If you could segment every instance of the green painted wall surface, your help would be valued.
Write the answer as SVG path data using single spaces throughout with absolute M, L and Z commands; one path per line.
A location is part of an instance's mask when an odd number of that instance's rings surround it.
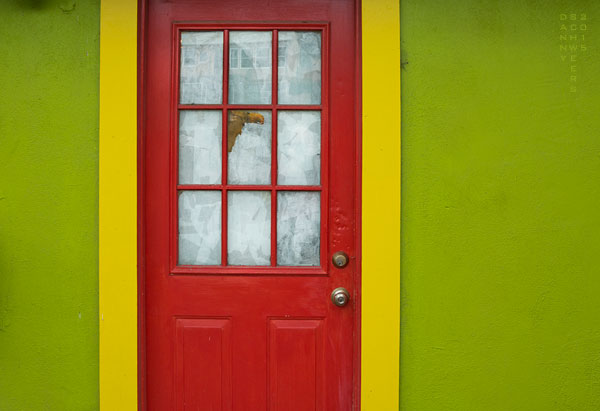
M 402 0 L 401 35 L 405 68 L 402 72 L 402 213 L 401 409 L 407 411 L 534 411 L 565 410 L 588 411 L 600 409 L 600 137 L 600 1 L 511 0 Z M 560 41 L 560 13 L 586 13 L 587 35 L 585 40 Z M 570 92 L 570 65 L 575 65 L 577 92 Z M 576 53 L 560 52 L 560 44 L 580 44 Z M 574 64 L 560 58 L 576 54 Z
M 403 187 L 401 406 L 405 411 L 599 410 L 600 404 L 600 290 L 600 115 L 600 52 L 600 2 L 592 1 L 402 0 L 403 94 Z M 97 238 L 98 59 L 99 1 L 49 0 L 0 1 L 0 373 L 0 410 L 95 410 L 98 406 Z M 561 13 L 586 14 L 586 40 L 560 41 Z M 575 65 L 577 92 L 571 92 L 570 66 Z M 575 53 L 560 51 L 560 45 L 579 45 Z
M 99 0 L 1 0 L 0 5 L 0 410 L 94 410 L 98 408 L 98 335 L 97 236 L 98 102 Z

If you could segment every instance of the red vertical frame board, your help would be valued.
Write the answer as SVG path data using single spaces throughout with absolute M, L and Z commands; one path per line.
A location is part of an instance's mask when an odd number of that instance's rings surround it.
M 352 1 L 331 0 L 255 1 L 237 0 L 224 2 L 173 0 L 168 2 L 151 0 L 142 4 L 141 50 L 140 147 L 140 410 L 350 410 L 359 408 L 360 277 L 359 184 L 360 167 L 357 89 L 359 72 L 357 50 L 357 4 Z M 264 110 L 272 112 L 271 183 L 263 185 L 235 185 L 227 183 L 227 117 L 230 110 Z M 320 184 L 294 186 L 277 184 L 277 114 L 280 110 L 321 112 Z M 244 30 L 272 32 L 272 101 L 266 105 L 234 105 L 228 103 L 229 32 Z M 219 184 L 180 184 L 178 176 L 179 113 L 184 110 L 220 110 L 222 117 L 222 178 Z M 283 31 L 315 31 L 321 33 L 321 102 L 313 105 L 282 105 L 277 102 L 278 34 Z M 219 104 L 185 105 L 179 104 L 180 38 L 182 31 L 210 31 L 223 32 L 223 101 Z M 312 266 L 280 266 L 277 261 L 277 197 L 281 191 L 320 192 L 320 227 L 319 264 Z M 228 265 L 228 193 L 239 191 L 269 191 L 271 200 L 271 263 L 260 265 Z M 178 264 L 178 200 L 180 193 L 207 190 L 221 192 L 221 259 L 218 265 Z M 349 290 L 350 302 L 342 308 L 333 304 L 330 293 L 340 286 Z M 333 264 L 332 255 L 339 250 L 349 255 L 349 263 L 340 269 Z

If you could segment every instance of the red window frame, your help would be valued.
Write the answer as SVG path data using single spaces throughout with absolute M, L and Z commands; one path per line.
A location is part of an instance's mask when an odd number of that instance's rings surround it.
M 173 23 L 171 96 L 170 175 L 170 273 L 177 275 L 283 275 L 287 274 L 302 275 L 327 275 L 329 249 L 328 232 L 328 199 L 329 163 L 328 159 L 329 121 L 329 74 L 328 70 L 329 48 L 329 25 L 325 23 L 293 23 L 279 24 L 257 23 Z M 277 185 L 277 114 L 279 110 L 321 111 L 321 165 L 320 186 Z M 227 140 L 228 110 L 270 110 L 272 114 L 271 157 L 271 185 L 232 185 L 227 182 L 228 161 Z M 270 266 L 257 266 L 227 265 L 227 192 L 234 191 L 271 191 L 271 257 Z M 222 172 L 221 185 L 178 184 L 178 154 L 179 110 L 220 110 L 222 114 Z M 277 266 L 277 194 L 281 191 L 320 191 L 320 261 L 318 266 Z M 221 265 L 178 265 L 178 193 L 185 190 L 202 190 L 221 191 Z M 321 105 L 278 105 L 278 31 L 317 31 L 321 33 Z M 272 31 L 272 104 L 228 104 L 229 65 L 229 31 Z M 221 104 L 179 104 L 180 43 L 181 33 L 185 31 L 223 31 L 223 99 Z

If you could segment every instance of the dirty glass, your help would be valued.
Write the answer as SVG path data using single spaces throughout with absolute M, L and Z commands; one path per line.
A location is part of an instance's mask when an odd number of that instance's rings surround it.
M 281 266 L 318 266 L 320 262 L 320 192 L 302 192 L 282 191 L 277 194 L 277 263 Z
M 229 70 L 229 104 L 271 104 L 272 50 L 272 33 L 256 31 L 230 31 Z
M 221 163 L 222 141 L 222 116 L 221 111 L 189 110 L 184 110 L 179 112 L 179 184 L 220 184 L 222 169 Z
M 228 183 L 233 184 L 271 184 L 271 111 L 257 111 L 231 110 L 228 114 Z
M 222 104 L 223 74 L 223 31 L 214 32 L 182 32 L 181 37 L 180 82 L 180 104 Z
M 271 253 L 271 193 L 266 191 L 228 191 L 228 239 L 227 244 L 229 265 L 269 265 Z
M 278 102 L 282 104 L 321 104 L 321 34 L 317 32 L 301 31 L 280 31 L 278 35 Z
M 278 111 L 277 147 L 278 163 L 278 184 L 285 185 L 320 185 L 321 116 L 319 111 Z
M 179 229 L 179 265 L 219 265 L 221 261 L 221 191 L 182 191 L 179 196 L 179 219 L 178 223 Z

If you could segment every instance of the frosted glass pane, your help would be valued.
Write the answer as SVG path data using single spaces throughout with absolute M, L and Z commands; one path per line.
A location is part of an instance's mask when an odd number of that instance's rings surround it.
M 280 31 L 278 35 L 278 103 L 283 104 L 321 104 L 321 34 L 316 32 Z
M 319 111 L 278 111 L 277 151 L 278 159 L 278 184 L 287 185 L 320 185 L 321 119 Z
M 180 86 L 180 104 L 222 104 L 223 76 L 223 32 L 183 32 L 181 36 Z
M 270 265 L 271 245 L 271 193 L 262 191 L 228 191 L 228 265 Z
M 271 128 L 272 124 L 270 111 L 257 111 L 231 110 L 228 115 L 228 183 L 233 184 L 271 184 Z
M 281 266 L 318 266 L 320 262 L 320 192 L 278 192 L 277 203 L 277 263 Z
M 196 111 L 184 110 L 179 113 L 180 117 L 179 126 L 179 184 L 220 184 L 222 169 L 222 111 Z
M 272 32 L 264 32 L 231 31 L 230 35 L 229 86 L 229 103 L 236 104 L 271 104 L 272 53 Z
M 221 261 L 221 191 L 184 191 L 179 194 L 179 265 L 219 265 Z

